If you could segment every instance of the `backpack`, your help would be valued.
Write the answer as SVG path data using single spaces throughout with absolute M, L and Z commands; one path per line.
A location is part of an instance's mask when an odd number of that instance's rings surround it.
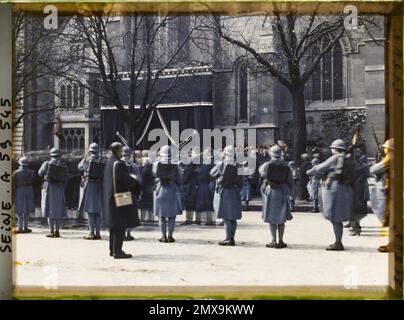
M 356 163 L 355 161 L 350 154 L 348 154 L 338 158 L 337 163 L 336 170 L 335 174 L 341 183 L 349 185 L 353 185 L 356 178 Z
M 267 174 L 266 179 L 270 184 L 278 185 L 286 183 L 288 178 L 289 168 L 287 164 L 283 163 L 270 163 L 268 166 Z

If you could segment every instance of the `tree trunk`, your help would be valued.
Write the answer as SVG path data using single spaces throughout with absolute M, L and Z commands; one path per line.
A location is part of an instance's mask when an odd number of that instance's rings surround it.
M 304 95 L 304 86 L 299 86 L 292 92 L 293 108 L 293 158 L 296 163 L 300 164 L 300 158 L 301 154 L 306 152 L 307 135 L 306 128 L 305 98 Z

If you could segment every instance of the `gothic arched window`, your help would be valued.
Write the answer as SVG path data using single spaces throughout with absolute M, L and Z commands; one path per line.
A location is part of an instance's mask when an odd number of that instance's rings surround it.
M 64 85 L 61 85 L 60 92 L 60 105 L 61 107 L 65 107 L 66 105 L 66 89 Z
M 71 85 L 67 85 L 67 107 L 71 107 L 72 105 L 72 89 Z
M 335 100 L 343 98 L 343 73 L 342 50 L 338 42 L 334 47 L 323 56 L 312 76 L 312 100 Z M 323 39 L 319 45 L 313 48 L 312 55 L 313 58 L 317 56 L 320 52 L 320 47 L 322 51 L 329 43 L 330 39 Z
M 79 96 L 79 92 L 77 84 L 74 84 L 73 89 L 73 105 L 74 107 L 78 107 Z
M 248 75 L 246 66 L 242 64 L 239 66 L 238 73 L 238 122 L 247 122 L 248 120 L 248 80 L 247 75 Z

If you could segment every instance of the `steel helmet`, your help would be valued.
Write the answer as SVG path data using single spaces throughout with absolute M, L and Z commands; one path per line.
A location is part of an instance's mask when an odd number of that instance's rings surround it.
M 131 155 L 132 150 L 131 149 L 129 146 L 124 146 L 122 149 L 122 154 L 125 156 Z
M 165 145 L 160 148 L 159 156 L 162 158 L 170 158 L 171 150 L 170 146 L 166 145 Z
M 281 156 L 281 148 L 277 145 L 272 146 L 269 150 L 269 155 L 273 158 L 280 158 Z
M 21 166 L 28 166 L 29 164 L 29 162 L 27 158 L 25 157 L 21 157 L 18 162 Z
M 329 147 L 332 149 L 336 149 L 345 151 L 347 148 L 346 142 L 341 139 L 337 139 L 333 141 Z
M 394 150 L 394 140 L 395 139 L 391 138 L 386 141 L 385 142 L 382 146 L 382 147 L 392 150 Z
M 91 143 L 89 147 L 89 152 L 92 153 L 98 153 L 99 151 L 99 145 L 96 143 Z
M 49 153 L 51 157 L 57 157 L 61 155 L 60 150 L 57 148 L 52 148 L 51 150 L 50 148 L 50 153 Z

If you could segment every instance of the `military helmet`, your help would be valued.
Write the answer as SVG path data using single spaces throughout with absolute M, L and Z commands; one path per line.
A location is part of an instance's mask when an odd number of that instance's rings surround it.
M 291 166 L 295 166 L 295 161 L 290 161 L 287 163 Z
M 301 154 L 301 159 L 304 161 L 308 160 L 310 158 L 309 154 L 306 153 L 302 153 L 304 154 Z
M 159 156 L 162 158 L 170 158 L 171 150 L 170 146 L 166 145 L 165 145 L 160 148 Z
M 142 157 L 148 157 L 148 150 L 142 150 L 141 153 Z
M 343 150 L 344 152 L 347 148 L 346 142 L 341 139 L 337 139 L 333 141 L 329 147 L 332 149 Z
M 18 162 L 21 166 L 28 166 L 29 164 L 29 162 L 27 158 L 25 157 L 21 157 Z
M 91 143 L 89 147 L 89 152 L 92 153 L 98 153 L 99 151 L 99 145 L 96 143 Z
M 391 138 L 386 141 L 385 142 L 382 146 L 384 148 L 391 149 L 389 150 L 394 150 L 394 140 L 395 139 Z
M 233 146 L 230 145 L 226 146 L 223 150 L 223 154 L 225 157 L 229 157 L 234 156 L 234 150 Z
M 281 148 L 277 145 L 272 146 L 269 150 L 269 155 L 274 158 L 280 158 L 281 156 Z
M 124 146 L 122 150 L 122 154 L 125 156 L 131 155 L 132 150 L 131 149 L 129 146 Z
M 51 157 L 57 157 L 61 155 L 60 150 L 57 148 L 52 148 L 49 153 Z
M 141 151 L 140 150 L 136 150 L 134 151 L 134 155 L 136 158 L 140 158 L 141 156 Z
M 318 158 L 314 158 L 311 160 L 311 164 L 314 165 L 316 165 L 320 163 L 320 160 Z

